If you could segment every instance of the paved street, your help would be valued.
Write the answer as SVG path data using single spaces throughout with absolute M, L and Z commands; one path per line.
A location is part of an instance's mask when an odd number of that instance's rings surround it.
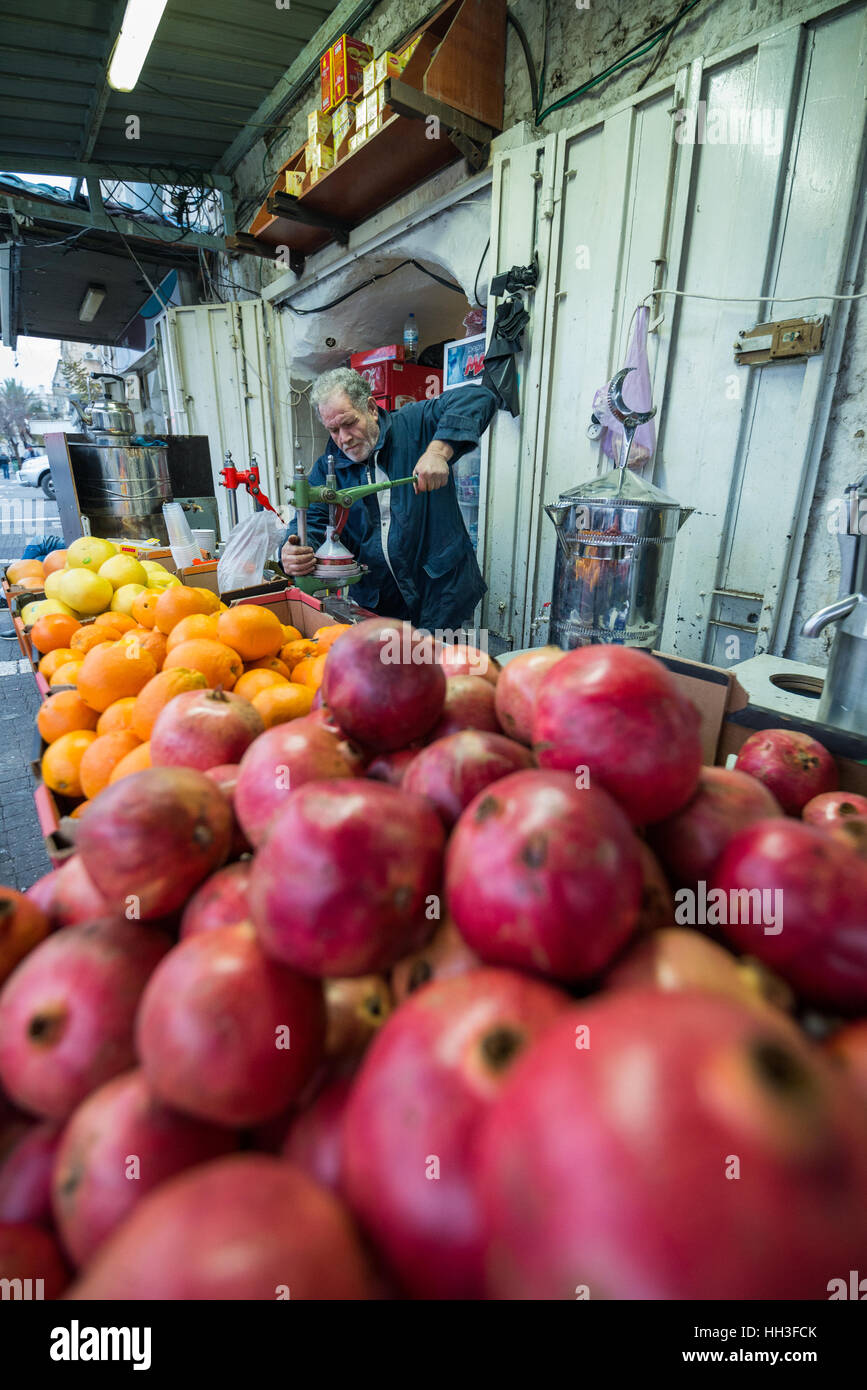
M 0 884 L 24 890 L 51 867 L 44 850 L 33 800 L 33 781 L 29 768 L 39 696 L 29 667 L 22 660 L 7 609 L 0 610 Z M 26 544 L 36 536 L 61 532 L 57 507 L 38 491 L 0 478 L 0 560 L 4 563 L 21 555 Z

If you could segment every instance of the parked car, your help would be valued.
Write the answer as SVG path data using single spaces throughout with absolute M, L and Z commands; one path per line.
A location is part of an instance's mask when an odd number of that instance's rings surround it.
M 18 481 L 21 485 L 41 488 L 45 496 L 51 500 L 55 500 L 55 491 L 54 484 L 47 455 L 43 454 L 23 461 L 18 476 Z

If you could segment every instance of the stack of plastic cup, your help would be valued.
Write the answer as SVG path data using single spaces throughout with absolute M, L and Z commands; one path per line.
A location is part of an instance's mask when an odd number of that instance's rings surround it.
M 196 560 L 201 558 L 200 550 L 195 542 L 182 505 L 176 502 L 163 503 L 162 508 L 166 526 L 172 558 L 178 570 L 192 566 Z

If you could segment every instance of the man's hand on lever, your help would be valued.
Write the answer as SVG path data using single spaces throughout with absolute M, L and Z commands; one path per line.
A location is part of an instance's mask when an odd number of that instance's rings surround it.
M 453 451 L 452 446 L 441 440 L 433 440 L 419 459 L 413 470 L 416 492 L 425 492 L 437 490 L 447 484 L 449 475 L 448 460 L 452 458 Z
M 311 574 L 316 566 L 315 554 L 312 547 L 301 545 L 298 537 L 294 535 L 288 538 L 281 551 L 281 562 L 286 573 L 292 577 L 301 577 Z

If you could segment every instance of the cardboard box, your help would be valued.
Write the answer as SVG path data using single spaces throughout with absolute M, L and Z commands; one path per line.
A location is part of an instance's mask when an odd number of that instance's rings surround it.
M 363 82 L 363 68 L 373 57 L 373 51 L 370 46 L 345 33 L 331 48 L 328 67 L 330 83 L 330 102 L 326 107 L 324 80 L 322 88 L 322 110 L 331 110 L 346 98 L 356 96 L 362 92 Z
M 356 113 L 356 106 L 352 99 L 347 98 L 334 110 L 332 120 L 332 142 L 335 150 L 355 127 Z
M 320 62 L 320 84 L 321 88 L 320 109 L 323 113 L 330 111 L 334 105 L 332 87 L 332 52 L 330 48 L 321 55 Z
M 403 60 L 400 54 L 387 51 L 375 59 L 373 84 L 376 88 L 388 78 L 400 78 L 407 60 Z
M 318 109 L 308 113 L 308 141 L 330 142 L 332 133 L 332 115 Z

